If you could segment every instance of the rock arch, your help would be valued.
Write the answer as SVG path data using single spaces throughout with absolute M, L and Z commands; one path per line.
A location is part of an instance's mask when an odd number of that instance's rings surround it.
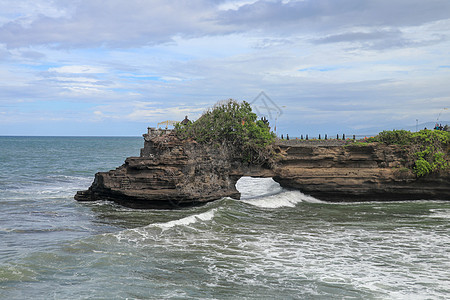
M 181 141 L 171 134 L 155 135 L 144 135 L 145 142 L 140 157 L 128 157 L 124 164 L 115 170 L 97 173 L 89 190 L 76 192 L 75 199 L 80 201 L 111 200 L 130 207 L 159 208 L 168 208 L 199 204 L 225 197 L 240 198 L 240 194 L 236 187 L 237 181 L 244 176 L 266 178 L 272 178 L 283 187 L 299 190 L 322 200 L 337 201 L 351 201 L 433 199 L 450 200 L 450 173 L 446 173 L 418 178 L 411 172 L 398 172 L 406 159 L 406 152 L 396 145 L 371 144 L 359 146 L 293 144 L 278 144 L 280 154 L 277 163 L 272 167 L 245 164 L 235 157 L 225 145 L 209 145 L 199 144 L 192 140 Z

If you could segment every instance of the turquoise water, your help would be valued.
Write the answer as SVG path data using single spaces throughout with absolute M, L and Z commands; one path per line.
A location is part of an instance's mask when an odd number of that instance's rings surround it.
M 450 201 L 389 202 L 330 204 L 294 191 L 284 190 L 270 179 L 243 178 L 237 184 L 244 198 L 240 201 L 227 198 L 199 207 L 177 210 L 132 210 L 108 202 L 78 203 L 72 199 L 75 192 L 89 187 L 96 171 L 106 171 L 121 165 L 126 157 L 138 155 L 143 143 L 142 138 L 0 137 L 0 299 L 444 299 L 450 297 Z

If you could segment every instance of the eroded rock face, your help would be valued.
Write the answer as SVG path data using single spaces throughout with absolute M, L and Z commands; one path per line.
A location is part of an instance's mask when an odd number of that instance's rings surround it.
M 299 190 L 323 200 L 340 201 L 393 200 L 408 199 L 433 199 L 450 200 L 450 173 L 435 175 L 417 179 L 415 175 L 406 168 L 407 154 L 399 146 L 388 146 L 380 144 L 370 144 L 366 146 L 302 145 L 278 145 L 279 155 L 278 163 L 272 167 L 254 166 L 243 163 L 237 158 L 232 156 L 228 148 L 223 145 L 203 145 L 192 141 L 180 141 L 172 133 L 159 136 L 144 135 L 145 143 L 140 156 L 127 158 L 124 164 L 115 170 L 96 173 L 94 182 L 87 191 L 79 191 L 74 198 L 81 201 L 110 200 L 126 206 L 140 208 L 168 208 L 199 204 L 225 197 L 240 198 L 240 194 L 234 185 L 241 176 L 272 177 L 284 187 Z
M 281 146 L 285 153 L 274 172 L 274 180 L 279 182 L 281 186 L 300 190 L 304 193 L 311 195 L 323 200 L 334 201 L 366 201 L 377 200 L 382 201 L 428 199 L 450 200 L 450 176 L 449 172 L 419 178 L 411 171 L 406 150 L 400 146 L 379 144 L 374 143 L 363 146 L 312 146 L 306 147 L 299 144 L 292 146 Z
M 199 144 L 194 141 L 181 141 L 171 134 L 151 138 L 144 134 L 145 142 L 140 157 L 131 157 L 126 159 L 125 164 L 113 171 L 96 173 L 94 182 L 87 191 L 79 191 L 74 198 L 81 201 L 104 200 L 111 200 L 126 206 L 148 208 L 163 208 L 178 207 L 198 204 L 226 197 L 230 197 L 239 199 L 240 195 L 235 186 L 236 182 L 242 176 L 231 174 L 237 164 L 226 147 L 221 145 L 205 145 Z

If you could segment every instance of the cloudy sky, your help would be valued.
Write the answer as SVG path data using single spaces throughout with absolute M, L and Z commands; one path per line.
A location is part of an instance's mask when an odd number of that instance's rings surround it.
M 450 98 L 450 1 L 446 0 L 258 0 L 232 1 L 180 0 L 0 0 L 0 135 L 141 135 L 147 127 L 165 120 L 182 120 L 186 114 L 194 120 L 207 108 L 218 101 L 231 98 L 252 102 L 259 113 L 277 121 L 278 134 L 288 133 L 292 136 L 308 133 L 371 133 L 375 129 L 392 129 L 436 120 L 440 112 L 442 120 L 450 120 Z M 256 98 L 263 90 L 268 98 Z

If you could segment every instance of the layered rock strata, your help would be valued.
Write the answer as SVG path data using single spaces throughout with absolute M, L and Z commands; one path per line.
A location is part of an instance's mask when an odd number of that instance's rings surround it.
M 397 145 L 388 145 L 375 143 L 364 145 L 328 146 L 308 146 L 299 144 L 292 146 L 281 146 L 285 153 L 274 170 L 274 180 L 279 182 L 282 187 L 298 189 L 305 193 L 323 200 L 334 201 L 366 201 L 377 200 L 381 201 L 404 200 L 431 199 L 450 200 L 450 172 L 444 172 L 419 178 L 412 172 L 407 149 Z
M 87 191 L 79 191 L 74 198 L 81 201 L 110 200 L 126 206 L 140 208 L 163 208 L 178 207 L 199 204 L 225 197 L 239 199 L 240 195 L 235 186 L 241 176 L 264 177 L 271 177 L 285 188 L 296 189 L 323 200 L 336 201 L 400 200 L 431 199 L 450 200 L 450 173 L 446 173 L 418 178 L 408 169 L 408 160 L 406 150 L 398 146 L 388 146 L 381 144 L 370 144 L 363 146 L 314 145 L 297 143 L 293 145 L 281 144 L 277 146 L 278 155 L 277 163 L 271 167 L 247 165 L 232 155 L 233 151 L 223 145 L 203 145 L 191 140 L 181 141 L 169 132 L 161 135 L 144 134 L 144 146 L 139 157 L 128 157 L 124 164 L 115 170 L 96 173 L 94 182 Z
M 229 175 L 232 165 L 232 161 L 227 150 L 222 146 L 212 147 L 205 146 L 192 141 L 181 141 L 171 134 L 166 134 L 161 136 L 151 137 L 144 135 L 145 141 L 140 157 L 130 157 L 126 159 L 124 164 L 115 170 L 97 173 L 93 183 L 87 191 L 81 191 L 76 194 L 75 199 L 83 201 L 94 200 L 111 200 L 126 206 L 149 208 L 161 208 L 185 206 L 218 199 L 224 197 L 239 198 L 239 193 L 234 186 L 238 178 Z

